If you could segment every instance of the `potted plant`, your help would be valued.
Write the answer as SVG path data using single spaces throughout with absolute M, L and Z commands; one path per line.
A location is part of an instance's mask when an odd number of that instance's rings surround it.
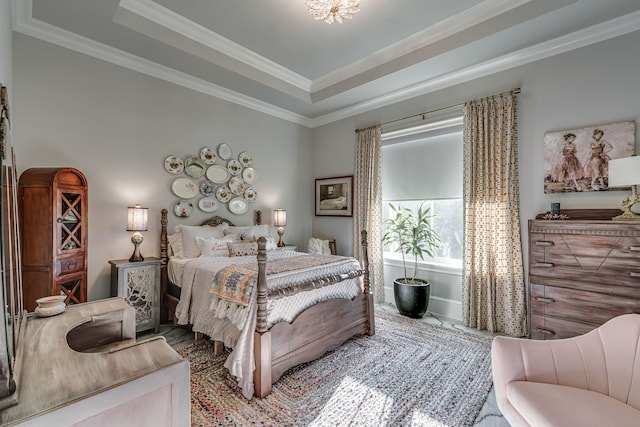
M 403 277 L 394 280 L 394 297 L 398 311 L 402 314 L 410 317 L 421 318 L 428 308 L 430 293 L 430 283 L 426 280 L 417 277 L 418 259 L 424 260 L 425 255 L 433 257 L 436 250 L 442 243 L 436 231 L 432 228 L 431 221 L 432 215 L 429 208 L 425 208 L 423 203 L 416 212 L 406 207 L 402 208 L 389 203 L 392 213 L 388 219 L 384 221 L 385 231 L 382 239 L 383 244 L 391 247 L 402 253 L 403 271 Z M 413 274 L 408 274 L 406 255 L 413 256 Z

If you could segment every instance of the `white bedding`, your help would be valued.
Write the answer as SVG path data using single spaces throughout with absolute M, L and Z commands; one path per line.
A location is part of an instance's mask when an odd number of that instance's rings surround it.
M 216 273 L 229 264 L 247 264 L 256 262 L 256 256 L 245 257 L 223 257 L 170 260 L 168 268 L 170 280 L 181 287 L 181 297 L 175 312 L 179 324 L 192 324 L 194 331 L 203 333 L 233 349 L 225 364 L 230 373 L 236 377 L 244 395 L 249 400 L 254 394 L 253 380 L 254 363 L 253 346 L 253 335 L 256 325 L 256 292 L 254 292 L 249 306 L 244 309 L 222 301 L 212 295 L 209 290 Z M 353 298 L 361 291 L 358 277 L 330 285 L 276 299 L 268 299 L 268 327 L 281 321 L 292 322 L 298 314 L 315 303 L 334 298 Z M 294 282 L 301 283 L 331 274 L 344 273 L 360 267 L 355 258 L 343 258 L 339 265 L 331 264 L 310 269 L 296 279 L 291 272 L 269 276 L 267 282 L 269 290 L 280 289 Z M 298 256 L 303 254 L 293 251 L 278 250 L 267 252 L 269 261 L 277 258 Z

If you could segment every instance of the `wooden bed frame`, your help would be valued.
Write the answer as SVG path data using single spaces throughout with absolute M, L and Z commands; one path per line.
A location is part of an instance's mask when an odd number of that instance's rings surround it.
M 267 306 L 268 294 L 266 276 L 267 255 L 266 250 L 266 239 L 260 237 L 258 244 L 257 325 L 254 334 L 254 354 L 255 358 L 254 387 L 256 396 L 265 397 L 271 392 L 272 386 L 286 370 L 301 363 L 310 361 L 337 347 L 353 336 L 358 334 L 375 335 L 373 296 L 369 280 L 369 268 L 366 231 L 362 231 L 361 240 L 363 259 L 362 270 L 355 273 L 337 275 L 313 281 L 297 287 L 299 288 L 324 286 L 361 275 L 362 292 L 353 299 L 332 299 L 315 304 L 298 315 L 292 323 L 281 322 L 267 329 Z M 179 298 L 168 293 L 168 266 L 167 210 L 163 209 L 161 213 L 161 321 L 166 322 L 173 318 Z M 216 216 L 200 224 L 213 226 L 225 223 L 233 225 L 229 220 Z

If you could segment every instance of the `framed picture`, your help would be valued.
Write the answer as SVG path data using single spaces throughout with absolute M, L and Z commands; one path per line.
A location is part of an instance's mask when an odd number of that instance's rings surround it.
M 581 192 L 608 191 L 608 164 L 609 160 L 633 156 L 635 149 L 635 122 L 628 121 L 596 126 L 548 132 L 544 135 L 544 193 Z
M 315 216 L 338 216 L 353 217 L 353 176 L 338 177 L 318 179 L 315 180 Z

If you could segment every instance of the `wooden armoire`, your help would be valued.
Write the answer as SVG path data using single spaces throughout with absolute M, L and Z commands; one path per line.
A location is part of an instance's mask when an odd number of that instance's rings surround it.
M 72 168 L 32 168 L 23 172 L 19 178 L 18 197 L 24 306 L 29 311 L 35 311 L 37 299 L 48 295 L 66 295 L 66 305 L 87 301 L 87 286 L 88 188 L 86 177 L 79 170 Z

